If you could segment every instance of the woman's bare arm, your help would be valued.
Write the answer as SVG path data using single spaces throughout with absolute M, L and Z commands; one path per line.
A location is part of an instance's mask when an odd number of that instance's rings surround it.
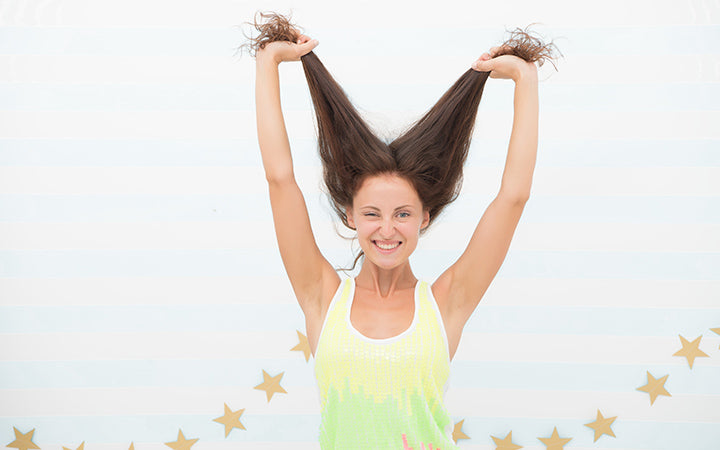
M 513 236 L 529 196 L 536 159 L 538 140 L 538 86 L 537 71 L 533 64 L 514 72 L 512 77 L 515 82 L 513 126 L 501 186 L 498 194 L 485 211 L 476 228 L 465 251 L 454 264 L 441 275 L 433 286 L 448 299 L 445 305 L 447 318 L 456 326 L 462 328 L 477 306 L 505 259 Z
M 304 199 L 295 179 L 290 147 L 281 107 L 278 66 L 283 57 L 281 53 L 274 51 L 280 46 L 284 52 L 293 47 L 303 54 L 309 52 L 309 45 L 276 42 L 267 46 L 265 50 L 259 51 L 256 58 L 256 106 L 258 139 L 268 187 L 276 235 L 282 260 L 298 301 L 306 316 L 320 313 L 321 301 L 324 284 L 334 281 L 333 276 L 339 281 L 339 277 L 328 261 L 324 258 L 316 244 Z

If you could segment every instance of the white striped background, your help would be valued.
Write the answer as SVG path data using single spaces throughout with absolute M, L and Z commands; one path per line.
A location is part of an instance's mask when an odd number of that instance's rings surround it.
M 455 422 L 464 419 L 462 449 L 495 450 L 491 436 L 503 438 L 512 430 L 513 442 L 530 450 L 546 449 L 537 437 L 549 437 L 555 426 L 573 449 L 667 450 L 717 450 L 720 446 L 720 336 L 709 330 L 720 325 L 720 5 L 715 1 L 502 2 L 336 2 L 140 0 L 0 0 L 0 446 L 13 442 L 15 426 L 43 449 L 77 448 L 84 441 L 86 450 L 161 450 L 182 431 L 187 439 L 199 438 L 193 449 L 316 449 L 319 407 L 311 364 L 292 349 L 304 324 L 278 254 L 255 129 L 253 59 L 234 53 L 243 38 L 239 25 L 259 9 L 287 13 L 321 44 L 315 51 L 381 135 L 391 137 L 426 111 L 480 54 L 509 36 L 504 31 L 528 25 L 562 50 L 557 73 L 549 62 L 540 69 L 540 140 L 532 193 L 504 264 L 464 332 L 453 366 L 446 402 Z M 423 239 L 412 260 L 416 274 L 430 282 L 458 257 L 499 186 L 512 123 L 512 81 L 489 79 L 481 103 L 462 194 Z M 300 64 L 285 63 L 280 67 L 283 105 L 299 183 L 303 189 L 319 246 L 335 266 L 350 266 L 351 244 L 336 235 L 332 213 L 321 191 L 310 99 Z M 703 337 L 699 348 L 708 354 L 689 368 L 686 359 L 672 355 L 681 348 L 679 337 Z M 648 395 L 635 389 L 646 383 L 646 370 L 658 377 L 668 374 L 667 391 L 651 407 Z M 270 402 L 254 386 L 262 382 L 262 370 L 282 376 L 287 394 L 276 394 Z M 223 404 L 243 412 L 244 430 L 234 429 L 226 439 L 223 426 L 211 420 L 223 414 Z M 589 427 L 599 409 L 605 417 L 615 416 L 614 437 L 604 435 L 595 443 Z

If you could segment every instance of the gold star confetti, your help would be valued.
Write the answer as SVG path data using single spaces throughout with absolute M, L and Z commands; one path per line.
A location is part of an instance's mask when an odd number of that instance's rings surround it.
M 78 450 L 84 450 L 84 440 L 77 449 Z M 72 449 L 65 447 L 63 447 L 63 450 L 72 450 Z
M 311 352 L 308 340 L 308 338 L 303 334 L 300 331 L 296 330 L 299 339 L 299 343 L 290 350 L 293 351 L 303 351 L 306 361 L 307 363 L 311 355 Z
M 178 437 L 177 441 L 164 443 L 175 450 L 188 450 L 199 440 L 198 438 L 186 440 L 181 430 L 179 430 Z
M 497 446 L 495 450 L 516 450 L 524 447 L 514 444 L 512 441 L 512 431 L 510 431 L 506 437 L 502 440 L 496 437 L 492 436 L 491 437 L 493 440 L 495 445 Z
M 21 433 L 16 427 L 13 427 L 16 439 L 11 443 L 6 445 L 6 447 L 16 448 L 20 450 L 37 449 L 41 449 L 37 445 L 32 442 L 32 439 L 35 429 L 33 429 L 29 432 L 25 434 Z
M 553 432 L 550 438 L 537 438 L 546 446 L 547 450 L 563 450 L 564 445 L 568 443 L 572 438 L 560 438 L 558 434 L 557 428 L 555 427 Z
M 609 418 L 604 418 L 601 413 L 598 408 L 596 421 L 590 423 L 584 424 L 594 430 L 594 442 L 598 440 L 604 433 L 610 436 L 615 437 L 615 436 L 611 428 L 611 425 L 617 416 Z
M 682 349 L 673 354 L 673 356 L 682 356 L 686 357 L 691 370 L 696 357 L 708 357 L 708 355 L 699 349 L 700 340 L 702 336 L 697 337 L 696 339 L 691 342 L 687 341 L 683 336 L 679 335 L 682 345 Z
M 287 393 L 280 385 L 280 381 L 284 373 L 283 371 L 278 375 L 272 377 L 263 369 L 263 374 L 264 382 L 254 388 L 260 390 L 265 390 L 266 392 L 268 403 L 274 394 L 275 393 Z
M 219 417 L 212 420 L 225 425 L 225 437 L 227 437 L 233 428 L 238 428 L 244 430 L 246 429 L 240 421 L 240 416 L 244 413 L 244 408 L 234 412 L 224 403 L 224 416 Z
M 470 439 L 470 437 L 465 434 L 462 430 L 463 422 L 464 424 L 464 419 L 454 425 L 454 428 L 452 434 L 452 438 L 455 442 L 456 444 L 459 439 Z
M 660 395 L 671 396 L 664 387 L 664 384 L 668 377 L 667 374 L 659 379 L 655 379 L 647 370 L 647 377 L 648 381 L 647 384 L 636 389 L 636 390 L 643 391 L 649 393 L 650 397 L 651 405 L 653 404 L 657 396 Z
M 711 328 L 711 331 L 715 332 L 716 334 L 720 335 L 720 328 Z M 720 349 L 720 345 L 718 348 Z

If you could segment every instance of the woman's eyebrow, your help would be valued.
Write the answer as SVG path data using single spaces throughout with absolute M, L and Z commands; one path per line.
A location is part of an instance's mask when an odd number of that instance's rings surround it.
M 367 205 L 360 208 L 366 208 L 373 209 L 379 211 L 381 210 L 375 206 Z M 408 205 L 410 204 L 406 205 L 400 206 L 396 208 L 394 209 L 396 210 L 404 208 L 412 208 L 412 205 Z

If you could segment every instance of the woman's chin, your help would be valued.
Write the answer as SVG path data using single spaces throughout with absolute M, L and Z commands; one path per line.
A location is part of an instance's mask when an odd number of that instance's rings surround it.
M 365 254 L 365 258 L 370 260 L 373 264 L 383 269 L 392 269 L 399 266 L 407 260 L 406 258 L 399 257 L 395 255 L 379 255 L 373 254 L 370 258 L 366 252 Z

